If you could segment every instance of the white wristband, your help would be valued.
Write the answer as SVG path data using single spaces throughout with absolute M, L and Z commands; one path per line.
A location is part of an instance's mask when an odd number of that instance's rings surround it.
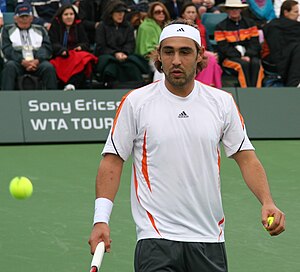
M 101 222 L 107 223 L 108 225 L 113 206 L 113 202 L 110 200 L 106 198 L 97 198 L 95 201 L 95 206 L 94 221 L 93 225 L 94 224 Z

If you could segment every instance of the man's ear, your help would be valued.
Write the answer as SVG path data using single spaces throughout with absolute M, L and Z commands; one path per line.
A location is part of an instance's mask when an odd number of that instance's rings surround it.
M 157 58 L 161 63 L 161 59 L 160 50 L 157 49 Z
M 205 49 L 202 45 L 198 52 L 197 56 L 197 60 L 198 62 L 202 61 L 204 55 Z

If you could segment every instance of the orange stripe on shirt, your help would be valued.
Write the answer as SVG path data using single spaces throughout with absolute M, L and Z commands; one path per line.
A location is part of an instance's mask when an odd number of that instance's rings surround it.
M 225 218 L 224 217 L 218 222 L 218 226 L 220 230 L 220 231 L 218 239 L 220 240 L 221 234 L 222 236 L 223 231 L 221 227 L 221 225 L 225 222 Z
M 139 203 L 140 203 L 140 200 L 138 196 L 138 182 L 136 174 L 136 168 L 134 164 L 133 165 L 134 180 L 134 185 L 135 189 L 136 197 Z
M 152 192 L 149 176 L 148 172 L 147 155 L 146 138 L 147 133 L 145 130 L 144 137 L 143 147 L 142 164 L 142 172 L 145 179 L 148 187 L 151 192 Z
M 149 218 L 153 227 L 160 236 L 161 236 L 161 235 L 159 231 L 156 226 L 153 216 L 147 211 L 146 211 Z
M 218 189 L 221 190 L 221 182 L 220 175 L 221 161 L 221 157 L 220 153 L 219 146 L 217 146 L 217 150 L 218 162 Z

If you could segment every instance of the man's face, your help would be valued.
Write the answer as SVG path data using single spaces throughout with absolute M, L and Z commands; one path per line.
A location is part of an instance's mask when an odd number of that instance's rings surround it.
M 201 61 L 203 52 L 198 52 L 195 42 L 191 39 L 183 37 L 172 37 L 166 39 L 162 41 L 160 50 L 158 58 L 162 63 L 162 67 L 165 74 L 167 87 L 180 88 L 194 84 L 194 78 L 196 74 L 197 63 Z
M 236 21 L 240 19 L 241 15 L 242 9 L 238 8 L 227 8 L 228 17 L 233 20 Z
M 27 15 L 24 15 L 20 16 L 15 16 L 15 21 L 17 25 L 20 29 L 26 29 L 30 28 L 33 18 L 33 16 Z

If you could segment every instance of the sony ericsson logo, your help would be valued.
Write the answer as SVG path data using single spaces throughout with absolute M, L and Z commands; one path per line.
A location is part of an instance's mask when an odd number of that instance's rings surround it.
M 185 111 L 182 111 L 178 116 L 178 118 L 187 118 L 190 116 L 186 114 Z
M 177 28 L 177 32 L 185 32 L 185 31 L 182 27 L 178 29 Z

